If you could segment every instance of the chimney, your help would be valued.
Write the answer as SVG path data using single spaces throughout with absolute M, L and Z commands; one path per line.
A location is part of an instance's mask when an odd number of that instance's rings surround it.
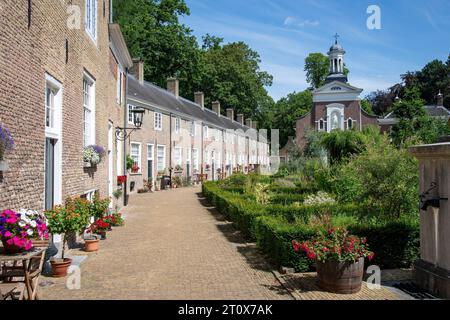
M 221 113 L 221 106 L 219 101 L 216 101 L 212 103 L 212 109 L 219 117 Z
M 444 102 L 443 95 L 440 90 L 439 93 L 437 96 L 437 106 L 442 106 L 442 107 L 444 106 Z
M 143 84 L 144 80 L 144 62 L 140 59 L 142 58 L 134 58 L 133 61 L 133 65 L 130 71 L 131 75 L 132 74 L 139 80 L 140 84 Z
M 167 91 L 171 92 L 173 94 L 178 98 L 179 96 L 179 80 L 176 78 L 171 77 L 173 78 L 167 78 Z
M 194 93 L 195 99 L 195 103 L 201 106 L 202 109 L 204 109 L 204 93 L 202 92 L 196 92 Z
M 229 108 L 225 111 L 227 111 L 227 116 L 230 120 L 234 120 L 234 110 L 233 108 Z
M 253 119 L 249 118 L 247 119 L 246 120 L 246 126 L 250 128 L 252 128 L 252 120 Z
M 237 122 L 241 124 L 242 125 L 244 125 L 244 115 L 242 114 L 238 114 L 237 117 Z
M 252 128 L 256 130 L 258 125 L 258 121 L 252 121 Z

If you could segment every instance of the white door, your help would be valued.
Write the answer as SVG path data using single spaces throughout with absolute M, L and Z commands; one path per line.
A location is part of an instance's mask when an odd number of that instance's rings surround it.
M 109 121 L 108 128 L 108 194 L 110 199 L 114 198 L 113 197 L 113 164 L 114 166 L 113 157 L 114 153 L 113 152 L 113 123 Z M 111 208 L 112 210 L 113 206 L 112 200 L 110 203 L 110 210 Z

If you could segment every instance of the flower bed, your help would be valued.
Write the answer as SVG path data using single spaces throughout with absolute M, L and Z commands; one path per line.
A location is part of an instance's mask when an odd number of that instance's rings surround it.
M 347 228 L 354 236 L 366 237 L 371 245 L 371 249 L 376 253 L 373 263 L 385 268 L 409 267 L 417 259 L 419 251 L 419 226 L 417 221 L 407 220 L 388 221 L 383 223 L 370 222 L 357 218 L 367 216 L 367 209 L 364 205 L 352 204 L 331 204 L 307 206 L 303 205 L 261 205 L 252 200 L 252 197 L 222 189 L 217 182 L 208 182 L 203 185 L 203 194 L 227 219 L 234 222 L 236 227 L 253 240 L 257 241 L 258 245 L 270 258 L 273 262 L 280 266 L 291 267 L 304 272 L 313 270 L 313 264 L 308 258 L 306 254 L 296 254 L 292 248 L 292 241 L 308 241 L 317 233 L 318 227 L 311 221 L 325 213 L 330 215 L 335 223 Z

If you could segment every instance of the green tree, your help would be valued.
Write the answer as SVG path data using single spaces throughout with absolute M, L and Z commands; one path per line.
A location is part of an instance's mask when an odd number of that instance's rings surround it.
M 361 101 L 361 107 L 367 114 L 371 115 L 375 115 L 371 104 L 368 100 L 364 99 L 362 100 Z
M 330 67 L 330 63 L 329 58 L 325 55 L 321 53 L 311 53 L 305 60 L 304 70 L 306 73 L 307 81 L 311 86 L 312 88 L 316 89 L 320 87 L 324 84 L 326 79 L 329 74 Z M 344 63 L 344 74 L 347 76 L 349 73 L 349 69 L 345 67 Z
M 410 143 L 435 143 L 442 136 L 450 134 L 450 130 L 445 120 L 428 116 L 424 108 L 425 102 L 421 97 L 420 89 L 416 86 L 405 88 L 405 96 L 401 101 L 394 104 L 393 109 L 394 115 L 400 121 L 393 128 L 391 135 L 395 144 L 399 146 Z
M 196 39 L 189 28 L 179 22 L 179 17 L 183 15 L 189 15 L 190 11 L 184 0 L 116 0 L 114 3 L 115 21 L 119 23 L 132 56 L 142 58 L 145 63 L 145 79 L 165 88 L 167 77 L 177 76 L 180 80 L 180 91 L 183 96 L 192 97 L 196 87 L 200 80 L 200 51 Z
M 354 155 L 361 153 L 364 149 L 364 139 L 362 133 L 354 130 L 333 130 L 332 132 L 324 135 L 321 142 L 323 146 L 328 153 L 330 157 L 331 163 L 335 164 Z
M 328 74 L 329 74 L 330 64 L 328 57 L 327 57 L 321 53 L 311 53 L 305 60 L 304 70 L 306 73 L 307 82 L 314 88 L 317 89 L 323 85 Z
M 306 90 L 298 93 L 294 92 L 281 99 L 274 105 L 272 110 L 273 118 L 273 123 L 271 128 L 280 130 L 280 143 L 283 147 L 287 142 L 289 136 L 295 136 L 295 131 L 296 121 L 310 111 L 313 103 L 312 94 L 310 90 Z
M 206 105 L 211 105 L 212 101 L 219 100 L 223 106 L 222 110 L 225 112 L 226 107 L 233 107 L 236 114 L 242 113 L 247 117 L 251 117 L 256 120 L 261 117 L 263 110 L 267 110 L 267 105 L 272 105 L 273 101 L 268 94 L 266 87 L 271 86 L 273 78 L 270 74 L 260 69 L 260 55 L 243 42 L 236 42 L 223 45 L 221 43 L 222 39 L 205 35 L 204 40 L 203 49 L 201 57 L 202 65 L 202 70 L 200 83 L 197 88 L 205 93 L 205 101 Z

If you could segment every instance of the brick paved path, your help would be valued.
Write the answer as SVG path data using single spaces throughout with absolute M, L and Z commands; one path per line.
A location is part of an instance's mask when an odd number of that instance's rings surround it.
M 246 244 L 242 237 L 213 209 L 203 206 L 199 188 L 180 189 L 133 196 L 129 207 L 122 212 L 126 215 L 126 226 L 108 233 L 108 240 L 101 243 L 101 249 L 98 253 L 90 254 L 81 267 L 82 275 L 81 290 L 71 291 L 65 288 L 64 280 L 43 277 L 42 281 L 49 281 L 54 284 L 40 289 L 41 298 L 46 299 L 212 299 L 292 299 L 292 297 L 276 279 L 254 246 Z M 73 251 L 74 255 L 85 255 L 82 251 Z

